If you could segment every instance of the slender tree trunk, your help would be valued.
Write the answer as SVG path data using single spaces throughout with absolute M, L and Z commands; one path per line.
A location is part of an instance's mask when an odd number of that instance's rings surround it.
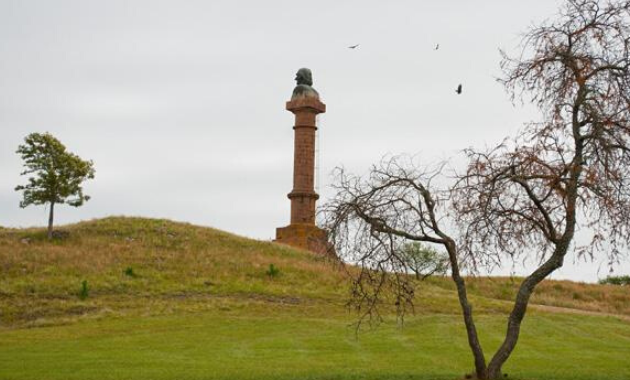
M 493 357 L 488 365 L 488 379 L 500 379 L 502 367 L 509 357 L 515 347 L 519 337 L 521 324 L 526 312 L 529 300 L 536 286 L 548 276 L 563 265 L 564 258 L 574 237 L 576 220 L 576 215 L 575 206 L 577 198 L 577 180 L 580 174 L 580 169 L 576 169 L 572 179 L 572 184 L 568 189 L 567 222 L 564 234 L 558 243 L 551 257 L 542 265 L 522 282 L 517 295 L 514 306 L 508 320 L 508 324 L 506 336 L 502 344 Z M 581 160 L 581 154 L 578 156 Z
M 568 249 L 568 244 L 561 244 L 556 249 L 552 257 L 522 282 L 517 295 L 513 309 L 509 317 L 506 336 L 502 344 L 493 357 L 488 365 L 488 378 L 493 380 L 502 378 L 502 367 L 509 357 L 515 347 L 519 337 L 521 325 L 524 318 L 529 300 L 537 284 L 543 280 L 554 271 L 562 266 L 564 256 Z
M 52 239 L 53 235 L 53 224 L 54 212 L 54 208 L 55 202 L 51 202 L 50 205 L 49 217 L 48 224 L 47 238 L 50 240 Z
M 516 345 L 519 336 L 521 324 L 524 317 L 529 300 L 536 286 L 558 268 L 562 267 L 564 258 L 574 237 L 576 222 L 576 204 L 578 196 L 578 189 L 579 181 L 582 171 L 583 153 L 583 141 L 580 134 L 576 111 L 574 111 L 573 130 L 575 140 L 576 152 L 572 162 L 571 175 L 567 186 L 566 197 L 567 202 L 566 211 L 566 226 L 562 236 L 557 243 L 552 256 L 542 265 L 523 281 L 519 289 L 513 309 L 508 320 L 508 326 L 506 336 L 502 344 L 493 357 L 488 365 L 488 378 L 492 380 L 501 378 L 501 371 L 502 367 L 509 357 Z
M 481 345 L 479 341 L 477 332 L 472 313 L 472 307 L 467 298 L 467 294 L 465 282 L 459 272 L 459 266 L 456 254 L 455 244 L 452 240 L 448 240 L 446 247 L 448 252 L 451 265 L 452 274 L 452 278 L 456 285 L 459 301 L 462 309 L 464 321 L 467 333 L 468 342 L 473 354 L 476 376 L 479 379 L 487 379 L 488 374 L 485 359 Z

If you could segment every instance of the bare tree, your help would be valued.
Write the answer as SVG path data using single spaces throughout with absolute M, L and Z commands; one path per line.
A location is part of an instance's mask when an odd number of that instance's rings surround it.
M 455 202 L 460 222 L 467 232 L 464 246 L 470 253 L 483 251 L 490 255 L 505 254 L 516 255 L 536 250 L 542 264 L 521 283 L 509 320 L 505 340 L 488 364 L 489 377 L 495 379 L 517 343 L 521 324 L 531 295 L 537 284 L 563 265 L 565 256 L 574 243 L 575 231 L 582 226 L 593 235 L 589 246 L 577 247 L 579 253 L 591 254 L 605 243 L 613 261 L 630 239 L 630 189 L 628 182 L 630 171 L 630 24 L 630 1 L 569 0 L 557 21 L 533 29 L 525 36 L 522 55 L 516 59 L 504 55 L 503 65 L 505 76 L 503 82 L 510 93 L 536 103 L 544 115 L 544 122 L 530 125 L 512 144 L 504 144 L 488 152 L 468 151 L 470 162 L 467 171 L 455 188 Z
M 465 281 L 460 272 L 460 260 L 455 239 L 445 232 L 443 225 L 449 223 L 445 218 L 450 193 L 433 186 L 433 180 L 442 174 L 443 164 L 433 170 L 422 170 L 410 160 L 399 157 L 389 159 L 384 159 L 379 165 L 373 166 L 367 179 L 363 179 L 338 170 L 335 183 L 336 195 L 324 207 L 326 226 L 335 245 L 336 252 L 347 261 L 359 264 L 361 270 L 352 283 L 352 303 L 360 313 L 360 320 L 367 317 L 380 319 L 379 306 L 388 300 L 385 296 L 393 294 L 398 313 L 402 315 L 411 307 L 416 287 L 415 277 L 409 275 L 413 269 L 404 253 L 405 245 L 410 241 L 442 245 L 448 254 L 451 276 L 456 285 L 459 300 L 462 310 L 470 348 L 473 353 L 477 377 L 486 378 L 486 362 L 473 319 L 472 308 L 468 299 Z
M 618 259 L 630 241 L 630 53 L 630 1 L 568 0 L 555 20 L 533 28 L 524 36 L 521 55 L 514 59 L 504 53 L 502 82 L 512 97 L 534 102 L 542 112 L 543 122 L 529 124 L 520 135 L 487 151 L 466 150 L 470 163 L 448 192 L 430 186 L 438 172 L 423 172 L 394 159 L 373 168 L 370 177 L 364 180 L 340 172 L 337 195 L 328 205 L 328 225 L 339 253 L 358 252 L 355 261 L 363 264 L 372 279 L 378 271 L 383 277 L 392 276 L 409 288 L 407 276 L 395 274 L 408 272 L 396 253 L 405 241 L 417 241 L 442 245 L 448 253 L 452 278 L 456 285 L 478 379 L 497 379 L 516 345 L 529 300 L 537 284 L 563 265 L 566 254 L 572 250 L 584 256 L 604 249 L 612 263 Z M 522 281 L 509 317 L 506 335 L 502 344 L 487 363 L 478 339 L 461 266 L 499 263 L 506 255 L 513 258 L 533 253 L 540 265 Z M 574 243 L 578 228 L 591 235 L 591 243 L 581 247 Z M 379 305 L 374 299 L 382 288 L 372 288 L 371 297 L 360 299 L 368 309 Z M 359 296 L 366 293 L 358 278 L 353 286 Z M 447 228 L 457 232 L 457 239 L 446 233 Z M 455 217 L 449 223 L 449 212 Z

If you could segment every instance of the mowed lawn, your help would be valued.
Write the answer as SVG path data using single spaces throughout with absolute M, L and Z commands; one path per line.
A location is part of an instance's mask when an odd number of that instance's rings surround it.
M 61 379 L 65 380 L 150 379 L 228 379 L 232 380 L 299 379 L 461 379 L 471 368 L 471 360 L 460 318 L 451 314 L 409 317 L 401 328 L 392 320 L 373 328 L 357 333 L 349 324 L 353 318 L 312 318 L 298 313 L 277 311 L 278 315 L 267 316 L 227 315 L 208 313 L 181 316 L 125 317 L 80 321 L 70 325 L 0 331 L 0 379 Z M 509 378 L 528 380 L 564 379 L 569 380 L 630 380 L 630 323 L 615 318 L 574 315 L 535 314 L 527 317 L 520 342 L 505 370 Z M 496 347 L 504 329 L 504 319 L 497 316 L 480 316 L 479 323 L 486 346 Z

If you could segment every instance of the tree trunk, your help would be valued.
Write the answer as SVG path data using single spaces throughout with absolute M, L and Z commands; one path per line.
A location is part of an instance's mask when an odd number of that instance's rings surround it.
M 569 246 L 562 244 L 557 247 L 552 257 L 522 282 L 517 295 L 513 309 L 509 317 L 506 336 L 502 344 L 493 357 L 488 365 L 488 379 L 500 379 L 502 376 L 502 367 L 509 357 L 515 347 L 519 337 L 521 324 L 524 318 L 529 300 L 537 284 L 543 280 L 554 271 L 562 266 L 564 257 Z
M 574 237 L 576 222 L 576 203 L 578 195 L 578 183 L 581 173 L 582 152 L 583 146 L 578 136 L 576 140 L 576 154 L 573 160 L 574 164 L 567 190 L 566 226 L 563 235 L 557 243 L 553 253 L 550 258 L 521 283 L 513 309 L 508 320 L 508 326 L 506 336 L 502 344 L 493 357 L 488 365 L 488 378 L 493 380 L 501 378 L 501 371 L 502 367 L 509 357 L 516 345 L 519 336 L 521 324 L 525 314 L 529 300 L 536 286 L 548 276 L 563 265 L 564 258 Z
M 467 298 L 467 294 L 465 282 L 459 272 L 459 267 L 456 254 L 455 244 L 452 240 L 448 240 L 446 246 L 449 256 L 449 260 L 451 264 L 452 278 L 456 285 L 459 301 L 462 309 L 469 345 L 473 354 L 476 374 L 477 379 L 487 379 L 488 374 L 485 359 L 481 345 L 478 338 L 478 335 L 472 314 L 472 307 Z
M 55 202 L 51 202 L 50 207 L 49 217 L 48 224 L 47 238 L 50 240 L 52 239 L 53 235 L 53 224 L 54 212 L 54 208 Z
M 562 267 L 564 258 L 574 237 L 576 224 L 576 207 L 578 196 L 579 181 L 582 173 L 584 141 L 580 132 L 580 123 L 578 119 L 580 105 L 584 102 L 586 95 L 586 87 L 581 85 L 578 92 L 578 96 L 574 104 L 572 126 L 573 136 L 575 143 L 575 154 L 572 161 L 570 176 L 566 189 L 566 223 L 563 235 L 556 244 L 553 254 L 548 260 L 523 281 L 519 289 L 514 306 L 509 318 L 506 336 L 504 341 L 493 357 L 488 365 L 488 377 L 493 380 L 501 378 L 501 370 L 516 345 L 519 336 L 521 324 L 531 295 L 537 285 L 558 268 Z

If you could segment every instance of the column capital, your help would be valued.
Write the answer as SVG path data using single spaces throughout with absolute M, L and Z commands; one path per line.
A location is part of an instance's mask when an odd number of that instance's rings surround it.
M 326 112 L 326 105 L 318 99 L 313 97 L 300 97 L 287 102 L 286 103 L 286 109 L 294 113 L 301 111 L 305 111 L 317 114 Z

